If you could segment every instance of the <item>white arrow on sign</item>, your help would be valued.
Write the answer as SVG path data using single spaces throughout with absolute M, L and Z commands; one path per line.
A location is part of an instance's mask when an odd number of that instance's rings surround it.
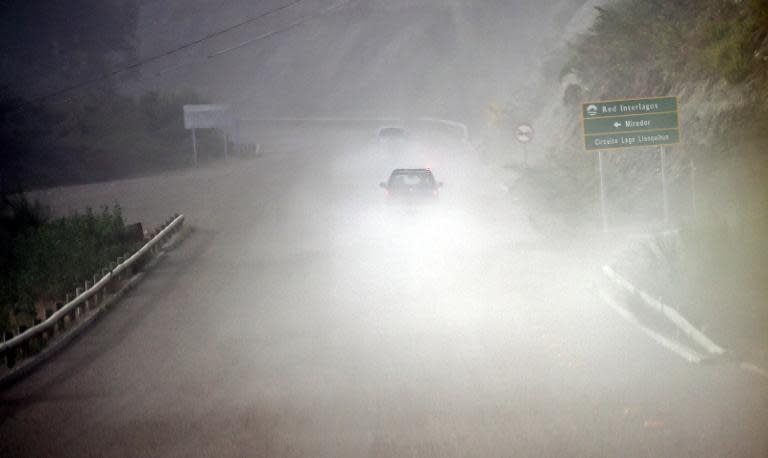
M 620 122 L 617 121 L 612 125 L 616 128 L 620 128 L 622 126 Z
M 534 129 L 528 124 L 520 124 L 517 128 L 516 133 L 516 137 L 519 142 L 524 144 L 528 143 L 533 140 L 534 134 Z

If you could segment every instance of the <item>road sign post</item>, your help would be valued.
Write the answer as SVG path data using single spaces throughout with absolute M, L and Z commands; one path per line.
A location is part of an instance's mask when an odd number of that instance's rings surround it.
M 523 143 L 521 146 L 523 154 L 522 161 L 522 165 L 524 169 L 528 169 L 528 151 L 527 144 Z
M 527 144 L 533 140 L 534 136 L 534 130 L 532 126 L 528 124 L 524 123 L 517 126 L 516 131 L 516 137 L 518 141 L 522 144 L 523 148 L 523 162 L 524 168 L 528 168 L 528 155 Z
M 601 213 L 603 231 L 607 232 L 608 225 L 607 220 L 606 200 L 605 189 L 604 176 L 602 155 L 602 151 L 598 151 L 599 179 L 600 177 L 600 191 Z
M 192 128 L 191 131 L 193 147 L 193 165 L 197 167 L 198 161 L 198 152 L 196 136 L 196 129 Z
M 680 142 L 678 102 L 676 97 L 659 97 L 652 98 L 589 102 L 582 105 L 582 119 L 584 146 L 587 151 L 597 151 L 600 175 L 602 217 L 604 230 L 607 226 L 605 195 L 605 186 L 602 161 L 602 153 L 607 150 L 643 147 L 656 147 L 660 149 L 662 187 L 664 214 L 664 221 L 669 222 L 669 207 L 666 174 L 666 146 Z
M 227 105 L 183 105 L 184 124 L 185 128 L 192 131 L 193 147 L 193 162 L 196 166 L 198 162 L 198 151 L 196 139 L 196 129 L 207 129 L 211 128 L 220 129 L 224 136 L 224 153 L 225 159 L 228 155 L 228 136 L 230 131 L 235 124 L 231 108 Z
M 690 160 L 690 182 L 691 188 L 692 208 L 694 220 L 698 219 L 698 210 L 696 190 L 696 172 L 694 160 L 692 157 Z
M 660 159 L 662 187 L 663 202 L 664 214 L 664 222 L 667 223 L 669 222 L 669 208 L 667 187 L 666 172 L 666 162 L 665 158 L 666 154 L 666 149 L 664 146 L 660 146 Z

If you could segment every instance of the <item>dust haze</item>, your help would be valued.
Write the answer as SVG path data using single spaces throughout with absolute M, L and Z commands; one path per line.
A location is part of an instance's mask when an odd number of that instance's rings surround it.
M 550 173 L 549 154 L 573 128 L 552 112 L 564 109 L 561 75 L 570 40 L 589 27 L 600 1 L 345 1 L 313 0 L 296 4 L 260 21 L 146 65 L 119 80 L 123 94 L 188 87 L 213 102 L 231 105 L 239 121 L 232 141 L 257 147 L 253 156 L 216 157 L 195 167 L 150 172 L 126 179 L 37 190 L 29 195 L 50 205 L 57 216 L 118 201 L 126 219 L 153 227 L 173 212 L 183 213 L 192 228 L 189 237 L 98 323 L 22 381 L 0 391 L 0 456 L 374 456 L 761 456 L 767 451 L 768 394 L 764 379 L 730 364 L 691 364 L 647 336 L 648 322 L 624 318 L 599 298 L 606 281 L 601 270 L 643 225 L 603 233 L 595 203 L 582 211 L 590 222 L 580 226 L 556 215 L 556 201 L 574 190 L 551 196 L 535 186 L 545 181 L 571 182 Z M 281 7 L 282 1 L 141 1 L 135 42 L 139 56 L 151 56 L 237 21 Z M 379 186 L 397 168 L 430 169 L 443 185 L 435 205 L 394 205 Z M 524 122 L 536 125 L 536 139 L 525 152 L 517 141 L 498 150 L 480 139 L 510 140 L 499 133 Z M 382 127 L 404 128 L 408 139 L 393 149 L 378 134 Z M 491 120 L 499 106 L 506 114 L 501 130 Z M 279 30 L 275 35 L 244 45 L 250 39 Z

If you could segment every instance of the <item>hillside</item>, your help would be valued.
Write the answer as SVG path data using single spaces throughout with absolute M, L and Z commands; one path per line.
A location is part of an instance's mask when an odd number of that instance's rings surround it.
M 715 1 L 694 1 L 659 2 L 648 0 L 621 0 L 597 5 L 595 22 L 587 32 L 576 36 L 560 56 L 560 87 L 536 120 L 539 129 L 552 133 L 533 147 L 542 167 L 551 169 L 562 179 L 547 181 L 545 186 L 554 190 L 551 195 L 566 195 L 558 204 L 575 212 L 583 220 L 595 220 L 597 210 L 597 192 L 596 155 L 584 152 L 581 138 L 580 103 L 586 101 L 658 96 L 677 96 L 680 102 L 681 142 L 670 149 L 668 168 L 673 218 L 677 223 L 698 215 L 732 220 L 736 223 L 751 218 L 763 219 L 768 210 L 764 196 L 768 194 L 764 178 L 768 172 L 765 147 L 768 143 L 768 5 L 765 0 L 753 0 L 735 3 Z M 660 186 L 658 153 L 655 149 L 616 151 L 606 155 L 606 177 L 611 217 L 616 225 L 658 221 L 660 217 Z M 692 193 L 695 186 L 695 210 Z

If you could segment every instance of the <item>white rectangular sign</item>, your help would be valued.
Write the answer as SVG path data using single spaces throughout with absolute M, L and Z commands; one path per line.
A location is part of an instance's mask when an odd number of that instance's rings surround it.
M 183 107 L 184 115 L 184 125 L 186 129 L 221 128 L 227 128 L 233 125 L 231 110 L 228 105 L 186 105 Z

